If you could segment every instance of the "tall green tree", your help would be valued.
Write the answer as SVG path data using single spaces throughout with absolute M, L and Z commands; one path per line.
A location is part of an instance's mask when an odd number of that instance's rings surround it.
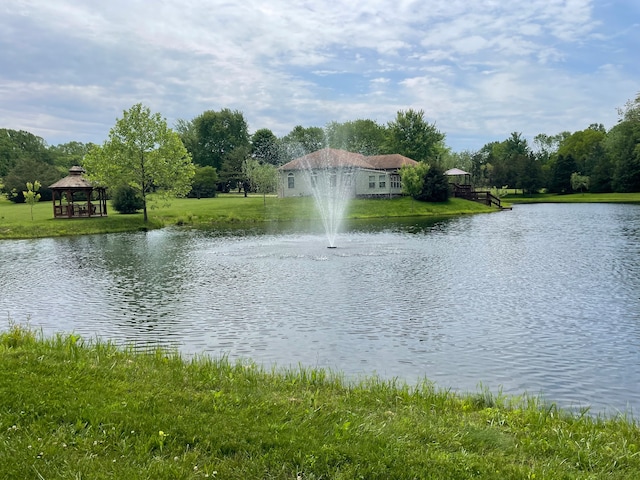
M 23 192 L 24 187 L 27 182 L 32 182 L 34 178 L 38 178 L 42 186 L 39 191 L 42 201 L 50 201 L 52 198 L 52 193 L 49 186 L 64 176 L 59 169 L 50 164 L 29 158 L 26 158 L 19 161 L 7 174 L 3 179 L 3 191 L 9 200 L 16 203 L 23 203 L 25 199 Z
M 606 133 L 597 126 L 592 126 L 584 130 L 574 132 L 571 135 L 564 139 L 558 149 L 558 154 L 566 156 L 570 155 L 575 159 L 577 170 L 586 176 L 590 176 L 598 160 L 599 146 L 605 139 Z
M 261 163 L 265 163 L 273 165 L 277 165 L 279 162 L 279 149 L 278 138 L 270 129 L 264 128 L 256 131 L 251 137 L 251 156 Z
M 612 183 L 614 191 L 625 192 L 640 192 L 640 92 L 635 99 L 626 103 L 624 108 L 619 110 L 620 119 L 617 125 L 608 132 L 605 146 L 607 153 L 610 157 L 614 167 Z
M 304 155 L 321 149 L 326 146 L 326 140 L 325 131 L 319 127 L 304 127 L 297 125 L 286 135 L 280 140 L 282 161 L 285 162 Z
M 128 185 L 137 191 L 143 199 L 144 222 L 148 221 L 147 204 L 147 196 L 152 190 L 167 196 L 185 196 L 190 190 L 195 169 L 190 156 L 177 133 L 168 128 L 166 121 L 159 113 L 152 113 L 148 107 L 138 103 L 123 113 L 123 117 L 116 120 L 116 124 L 110 131 L 108 140 L 101 146 L 96 146 L 85 156 L 84 166 L 90 179 L 109 187 Z
M 341 149 L 357 153 L 368 156 L 381 154 L 384 150 L 384 146 L 386 138 L 386 128 L 372 120 L 366 119 L 360 119 L 353 121 L 348 121 L 343 123 L 331 122 L 327 125 L 325 129 L 328 146 L 332 148 Z
M 572 191 L 571 176 L 577 169 L 575 159 L 570 155 L 559 155 L 554 165 L 550 183 L 548 186 L 548 190 L 552 193 L 569 193 Z
M 219 111 L 207 110 L 193 120 L 193 128 L 195 132 L 195 145 L 192 152 L 194 163 L 200 166 L 211 166 L 221 173 L 223 164 L 229 155 L 237 149 L 244 149 L 248 151 L 250 147 L 250 140 L 247 123 L 244 118 L 242 112 L 226 108 Z M 185 130 L 181 127 L 185 140 L 189 143 L 189 129 Z
M 542 181 L 542 167 L 537 157 L 531 152 L 526 155 L 519 156 L 516 184 L 515 183 L 516 188 L 522 189 L 524 193 L 535 193 L 543 186 Z
M 28 159 L 48 164 L 53 164 L 53 155 L 49 150 L 45 140 L 29 132 L 21 130 L 19 131 L 1 128 L 0 131 L 0 177 L 3 177 L 22 160 Z
M 77 165 L 81 165 L 84 157 L 89 151 L 93 147 L 93 143 L 86 143 L 75 141 L 65 143 L 49 147 L 49 151 L 53 154 L 53 163 L 66 175 L 70 168 Z
M 493 178 L 494 186 L 501 186 L 508 185 L 515 188 L 523 188 L 520 184 L 524 177 L 521 172 L 527 165 L 529 158 L 530 150 L 527 141 L 522 136 L 521 132 L 512 132 L 510 137 L 502 142 L 493 144 L 491 153 L 493 169 Z
M 389 122 L 387 128 L 387 138 L 385 144 L 385 153 L 397 153 L 413 159 L 413 160 L 426 162 L 432 164 L 438 162 L 440 155 L 447 149 L 444 143 L 445 135 L 436 128 L 435 124 L 426 121 L 424 111 L 410 109 L 406 111 L 398 111 L 395 120 Z

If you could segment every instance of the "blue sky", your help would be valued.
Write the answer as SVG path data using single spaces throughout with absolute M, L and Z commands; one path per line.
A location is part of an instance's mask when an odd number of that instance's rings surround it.
M 435 122 L 454 151 L 477 150 L 489 141 L 504 140 L 515 130 L 530 139 L 537 134 L 580 130 L 596 122 L 611 128 L 618 121 L 617 108 L 640 93 L 640 3 L 635 0 L 511 0 L 369 0 L 360 3 L 349 0 L 246 0 L 235 2 L 219 0 L 111 0 L 107 2 L 72 0 L 4 0 L 0 7 L 0 128 L 24 129 L 42 137 L 50 144 L 76 141 L 102 143 L 121 112 L 139 101 L 165 116 L 171 126 L 179 119 L 189 120 L 207 110 L 233 109 L 242 111 L 251 131 L 267 127 L 280 137 L 296 126 L 323 126 L 332 121 L 371 119 L 385 125 L 400 110 L 423 110 L 428 121 Z

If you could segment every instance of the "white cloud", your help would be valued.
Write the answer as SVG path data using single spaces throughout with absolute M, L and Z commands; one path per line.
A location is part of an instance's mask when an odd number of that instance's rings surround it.
M 136 101 L 143 101 L 171 120 L 192 118 L 208 109 L 232 108 L 243 111 L 252 129 L 269 128 L 284 136 L 294 125 L 321 126 L 330 121 L 369 118 L 385 123 L 394 117 L 398 109 L 421 108 L 447 135 L 449 142 L 467 138 L 501 140 L 514 130 L 530 134 L 582 127 L 586 115 L 611 127 L 616 107 L 636 94 L 638 73 L 632 41 L 639 38 L 631 17 L 609 5 L 603 17 L 591 0 L 539 0 L 504 2 L 493 0 L 395 0 L 300 2 L 249 0 L 242 2 L 188 0 L 87 2 L 82 0 L 5 0 L 0 25 L 0 97 L 0 127 L 29 129 L 55 142 L 74 140 L 102 141 L 116 116 Z M 454 149 L 483 146 L 454 144 Z

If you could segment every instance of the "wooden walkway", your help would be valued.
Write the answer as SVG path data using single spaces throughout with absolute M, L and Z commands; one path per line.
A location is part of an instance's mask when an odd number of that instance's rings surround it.
M 465 185 L 453 184 L 453 197 L 461 198 L 482 203 L 488 206 L 494 206 L 501 210 L 510 209 L 512 207 L 503 207 L 500 198 L 493 195 L 490 191 L 484 190 L 475 190 L 473 186 L 469 185 Z

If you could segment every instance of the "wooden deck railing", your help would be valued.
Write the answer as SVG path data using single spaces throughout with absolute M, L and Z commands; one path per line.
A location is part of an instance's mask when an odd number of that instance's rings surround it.
M 476 190 L 470 185 L 463 185 L 453 184 L 453 196 L 459 198 L 475 201 L 486 204 L 488 206 L 495 206 L 498 208 L 502 209 L 501 200 L 489 191 L 485 190 Z

